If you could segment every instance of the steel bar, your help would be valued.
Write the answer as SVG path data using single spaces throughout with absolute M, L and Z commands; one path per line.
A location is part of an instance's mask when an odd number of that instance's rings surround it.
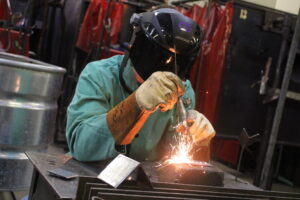
M 283 28 L 282 33 L 282 41 L 280 50 L 279 55 L 276 66 L 275 75 L 275 76 L 272 87 L 271 93 L 273 93 L 275 90 L 279 85 L 280 78 L 281 72 L 281 67 L 283 60 L 284 59 L 288 41 L 290 32 L 291 31 L 289 27 L 289 22 L 290 24 L 291 19 L 289 15 L 287 15 L 284 20 Z
M 238 175 L 240 172 L 241 161 L 242 161 L 244 151 L 245 147 L 243 146 L 242 145 L 241 149 L 238 162 L 237 171 L 235 176 L 235 180 L 237 180 L 238 176 Z

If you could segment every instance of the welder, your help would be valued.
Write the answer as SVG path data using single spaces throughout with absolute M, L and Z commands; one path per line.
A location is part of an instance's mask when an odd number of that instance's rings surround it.
M 189 122 L 189 133 L 192 137 L 195 144 L 207 145 L 214 136 L 215 132 L 211 124 L 202 114 L 195 110 L 195 96 L 190 82 L 187 78 L 191 68 L 198 54 L 203 33 L 200 27 L 192 20 L 173 9 L 167 8 L 162 8 L 157 10 L 132 15 L 131 22 L 134 31 L 129 45 L 130 49 L 125 55 L 119 55 L 89 63 L 82 72 L 79 78 L 74 96 L 68 108 L 66 136 L 71 155 L 76 159 L 82 161 L 94 161 L 103 160 L 115 157 L 118 153 L 123 153 L 130 157 L 140 161 L 157 159 L 160 154 L 161 146 L 168 147 L 168 141 L 172 141 L 172 136 L 177 132 L 175 127 L 178 117 L 178 113 L 175 105 L 180 97 L 187 111 L 187 118 Z

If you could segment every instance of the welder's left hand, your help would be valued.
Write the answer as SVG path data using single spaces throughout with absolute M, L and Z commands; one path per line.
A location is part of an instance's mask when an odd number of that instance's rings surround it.
M 214 129 L 212 125 L 206 117 L 202 114 L 195 110 L 191 110 L 187 111 L 187 121 L 190 127 L 189 130 L 189 132 L 193 138 L 193 141 L 199 143 L 203 143 L 204 145 L 209 144 L 210 141 L 215 135 L 216 134 Z

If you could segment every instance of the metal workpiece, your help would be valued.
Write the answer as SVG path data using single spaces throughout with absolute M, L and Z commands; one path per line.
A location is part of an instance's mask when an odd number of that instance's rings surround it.
M 207 163 L 198 161 L 200 162 L 197 163 L 196 161 L 193 165 L 189 164 L 171 164 L 158 168 L 154 171 L 154 169 L 151 176 L 153 177 L 154 172 L 156 172 L 158 181 L 161 182 L 168 182 L 184 184 L 202 185 L 217 186 L 223 186 L 224 177 L 224 173 L 220 170 L 213 166 Z
M 1 173 L 5 176 L 0 176 L 0 190 L 10 188 L 17 189 L 20 185 L 20 188 L 29 187 L 30 179 L 28 179 L 27 168 L 30 176 L 32 172 L 32 168 L 26 166 L 30 165 L 28 159 L 23 159 L 24 151 L 29 150 L 45 150 L 50 142 L 52 142 L 54 136 L 57 106 L 57 100 L 60 94 L 65 69 L 22 56 L 15 55 L 1 52 L 0 55 L 0 143 L 0 163 Z M 24 175 L 19 174 L 17 171 L 24 168 Z M 4 177 L 11 177 L 10 179 Z

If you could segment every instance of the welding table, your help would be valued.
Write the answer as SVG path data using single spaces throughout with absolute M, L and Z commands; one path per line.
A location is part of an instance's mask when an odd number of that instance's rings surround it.
M 122 184 L 118 189 L 114 189 L 95 177 L 101 172 L 104 167 L 104 163 L 94 162 L 80 162 L 73 159 L 69 155 L 58 154 L 60 155 L 32 152 L 25 152 L 34 166 L 34 170 L 29 195 L 29 200 L 83 200 L 87 199 L 96 200 L 111 199 L 115 200 L 126 199 L 141 199 L 145 200 L 162 199 L 300 199 L 300 194 L 278 192 L 264 191 L 240 179 L 236 181 L 234 176 L 224 172 L 224 187 L 197 185 L 155 182 L 151 181 L 153 188 L 131 184 Z M 79 175 L 78 177 L 70 180 L 66 180 L 48 175 L 48 170 L 55 169 L 61 167 Z

